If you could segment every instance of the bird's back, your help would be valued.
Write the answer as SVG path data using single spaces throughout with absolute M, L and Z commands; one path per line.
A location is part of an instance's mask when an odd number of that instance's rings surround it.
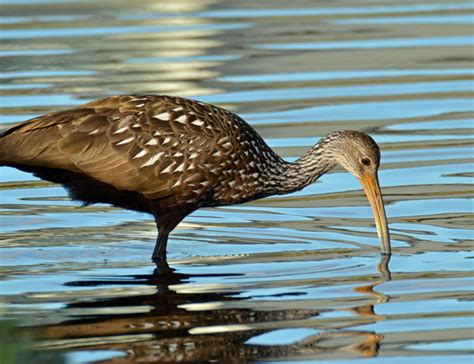
M 182 98 L 163 96 L 127 96 L 110 97 L 85 104 L 73 109 L 48 114 L 22 123 L 6 131 L 0 138 L 0 163 L 28 169 L 68 171 L 78 176 L 87 177 L 120 191 L 127 191 L 141 195 L 145 200 L 166 201 L 166 205 L 193 205 L 193 209 L 203 206 L 227 204 L 251 199 L 259 195 L 265 163 L 279 162 L 279 158 L 247 123 L 236 115 L 222 108 Z

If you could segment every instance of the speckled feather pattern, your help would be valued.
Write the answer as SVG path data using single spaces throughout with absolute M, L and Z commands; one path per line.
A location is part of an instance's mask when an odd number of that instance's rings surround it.
M 150 200 L 166 198 L 169 205 L 193 204 L 197 208 L 204 206 L 224 205 L 252 199 L 263 194 L 264 181 L 275 166 L 283 162 L 248 124 L 234 113 L 218 107 L 182 98 L 163 96 L 115 96 L 88 103 L 73 109 L 50 114 L 25 122 L 15 132 L 28 133 L 30 139 L 37 133 L 60 134 L 58 138 L 51 140 L 33 156 L 25 155 L 23 159 L 30 163 L 77 171 L 122 190 L 139 192 Z

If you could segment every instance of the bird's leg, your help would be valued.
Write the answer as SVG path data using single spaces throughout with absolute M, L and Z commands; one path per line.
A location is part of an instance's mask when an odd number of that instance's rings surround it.
M 163 229 L 159 229 L 159 232 L 155 247 L 152 256 L 152 260 L 156 266 L 155 273 L 160 274 L 158 275 L 167 274 L 172 271 L 167 262 L 166 257 L 166 248 L 169 232 Z
M 152 256 L 152 261 L 156 264 L 158 269 L 162 269 L 166 271 L 171 271 L 166 261 L 166 249 L 167 245 L 168 237 L 170 233 L 180 222 L 187 214 L 187 211 L 180 211 L 180 213 L 173 211 L 168 210 L 167 213 L 163 213 L 159 208 L 155 207 L 152 209 L 155 219 L 156 225 L 158 229 L 158 235 L 155 247 Z
M 166 248 L 169 234 L 169 230 L 161 227 L 159 227 L 159 231 L 157 239 L 152 256 L 152 260 L 156 262 L 158 260 L 162 260 L 166 261 Z
M 158 270 L 159 270 L 163 273 L 169 273 L 171 270 L 167 263 L 166 252 L 167 245 L 168 239 L 170 233 L 178 224 L 182 219 L 182 217 L 176 219 L 174 215 L 168 215 L 166 221 L 164 218 L 160 219 L 157 216 L 155 219 L 157 225 L 158 231 L 158 235 L 157 239 L 152 256 L 152 260 L 156 265 Z
M 156 267 L 153 274 L 154 276 L 159 277 L 168 276 L 168 275 L 173 273 L 174 269 L 169 266 L 167 260 L 164 258 L 159 258 L 155 260 L 153 260 L 153 261 Z

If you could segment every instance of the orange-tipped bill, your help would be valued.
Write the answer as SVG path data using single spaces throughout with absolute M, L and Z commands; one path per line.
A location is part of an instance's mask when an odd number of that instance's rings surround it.
M 383 201 L 378 179 L 376 174 L 369 174 L 365 173 L 362 177 L 358 179 L 363 188 L 372 209 L 379 238 L 381 244 L 382 254 L 390 254 L 391 252 L 390 239 L 387 221 Z

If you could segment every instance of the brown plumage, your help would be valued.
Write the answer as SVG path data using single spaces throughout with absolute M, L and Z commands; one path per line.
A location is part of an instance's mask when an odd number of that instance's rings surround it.
M 378 147 L 368 135 L 353 131 L 334 132 L 325 137 L 295 163 L 289 163 L 280 158 L 248 124 L 237 115 L 219 107 L 178 97 L 141 95 L 123 95 L 110 97 L 85 104 L 73 109 L 47 114 L 22 123 L 6 131 L 0 138 L 0 164 L 31 172 L 44 179 L 63 184 L 69 191 L 71 197 L 87 204 L 101 202 L 153 214 L 160 234 L 153 255 L 154 260 L 165 258 L 168 235 L 184 217 L 201 207 L 235 204 L 274 194 L 288 193 L 302 188 L 339 163 L 362 181 L 366 173 L 377 182 L 376 175 L 380 157 Z M 385 225 L 383 248 L 385 253 L 389 253 L 388 232 Z M 382 204 L 380 225 L 379 236 L 386 222 Z M 376 182 L 374 197 L 382 202 Z

